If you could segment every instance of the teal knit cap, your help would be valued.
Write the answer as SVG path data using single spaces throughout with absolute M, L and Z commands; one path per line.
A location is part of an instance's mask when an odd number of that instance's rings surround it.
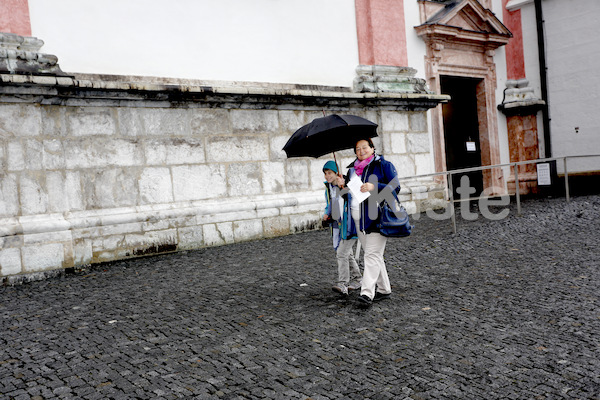
M 328 169 L 332 171 L 337 174 L 338 172 L 337 166 L 335 162 L 331 160 L 325 163 L 323 167 L 323 171 L 327 170 Z

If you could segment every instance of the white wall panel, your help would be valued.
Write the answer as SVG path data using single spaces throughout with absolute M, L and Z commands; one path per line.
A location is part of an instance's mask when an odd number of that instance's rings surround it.
M 61 68 L 64 72 L 154 76 L 205 80 L 250 81 L 351 86 L 358 60 L 354 0 L 174 0 L 29 0 L 32 34 L 46 42 L 41 51 L 58 56 Z
M 600 81 L 598 66 L 600 62 L 600 42 L 597 38 L 598 20 L 600 16 L 600 3 L 596 0 L 546 0 L 542 2 L 545 21 L 548 71 L 548 82 L 553 156 L 592 154 L 600 154 L 600 113 L 598 113 Z M 575 171 L 588 170 L 600 170 L 600 158 L 569 162 L 569 166 Z

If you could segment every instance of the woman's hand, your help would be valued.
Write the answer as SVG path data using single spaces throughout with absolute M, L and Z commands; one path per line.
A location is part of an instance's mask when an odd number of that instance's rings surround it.
M 360 186 L 362 187 L 360 188 L 361 192 L 369 192 L 374 190 L 375 189 L 375 185 L 369 182 L 364 184 Z
M 338 175 L 336 179 L 336 185 L 341 188 L 343 188 L 345 184 L 345 181 L 343 177 Z

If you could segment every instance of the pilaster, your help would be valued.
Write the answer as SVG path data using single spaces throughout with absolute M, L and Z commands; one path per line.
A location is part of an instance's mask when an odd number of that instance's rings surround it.
M 0 32 L 14 33 L 14 34 L 26 36 L 31 36 L 31 27 L 28 0 L 2 0 L 0 3 Z

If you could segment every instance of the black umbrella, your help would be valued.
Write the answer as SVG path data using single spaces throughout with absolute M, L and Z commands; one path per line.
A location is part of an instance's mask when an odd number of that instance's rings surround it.
M 353 115 L 341 115 L 334 114 L 318 118 L 298 129 L 290 138 L 283 148 L 286 153 L 288 158 L 295 157 L 317 157 L 340 150 L 352 148 L 358 140 L 377 136 L 376 129 L 378 125 L 364 118 Z

